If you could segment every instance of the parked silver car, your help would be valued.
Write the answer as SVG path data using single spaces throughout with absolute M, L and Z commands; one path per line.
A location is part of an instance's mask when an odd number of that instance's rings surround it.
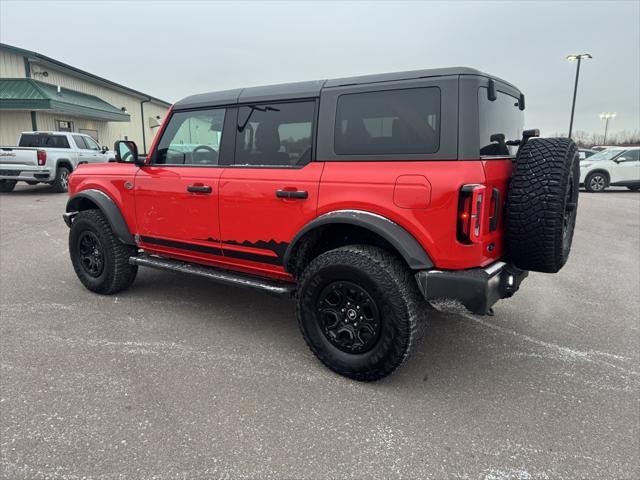
M 76 169 L 78 165 L 85 163 L 96 163 L 114 161 L 116 156 L 105 147 L 101 147 L 90 135 L 70 132 L 46 132 L 34 131 L 21 133 L 17 146 L 0 146 L 0 192 L 11 192 L 18 181 L 23 181 L 31 185 L 39 183 L 50 183 L 56 192 L 66 192 L 68 187 L 68 178 L 71 172 Z

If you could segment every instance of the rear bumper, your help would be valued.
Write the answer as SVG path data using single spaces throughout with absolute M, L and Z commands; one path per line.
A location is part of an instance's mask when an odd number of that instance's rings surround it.
M 478 268 L 456 271 L 428 270 L 418 272 L 415 276 L 420 290 L 425 299 L 429 301 L 444 300 L 454 300 L 460 302 L 471 312 L 477 314 L 488 314 L 491 308 L 498 300 L 512 296 L 518 289 L 523 279 L 528 275 L 527 271 L 521 270 L 509 264 L 500 261 L 492 264 L 485 268 Z
M 10 164 L 0 165 L 0 180 L 32 181 L 47 182 L 54 180 L 54 173 L 50 167 L 40 167 L 31 165 Z

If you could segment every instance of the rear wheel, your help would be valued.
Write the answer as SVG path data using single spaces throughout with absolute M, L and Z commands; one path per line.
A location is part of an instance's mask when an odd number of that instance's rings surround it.
M 606 175 L 600 172 L 596 172 L 588 175 L 585 181 L 585 187 L 586 191 L 596 193 L 604 191 L 608 186 L 608 179 Z
M 66 193 L 68 190 L 68 184 L 70 172 L 70 168 L 63 166 L 57 168 L 55 178 L 52 184 L 54 191 L 58 193 Z
M 579 162 L 576 145 L 572 140 L 565 138 L 537 138 L 528 141 L 519 151 L 508 194 L 506 220 L 506 240 L 512 262 L 520 269 L 552 273 L 558 272 L 566 262 L 570 252 L 577 214 L 579 182 Z
M 11 192 L 13 191 L 17 182 L 14 180 L 0 180 L 0 192 L 6 193 Z
M 73 221 L 69 236 L 69 251 L 74 269 L 79 279 L 87 289 L 100 294 L 113 294 L 128 288 L 136 278 L 138 266 L 129 265 L 129 258 L 137 253 L 135 247 L 123 244 L 115 235 L 103 214 L 98 210 L 87 210 L 79 213 Z
M 399 259 L 379 248 L 364 245 L 343 247 L 324 253 L 313 260 L 306 268 L 299 280 L 297 304 L 297 318 L 304 338 L 312 352 L 330 369 L 347 377 L 363 381 L 378 380 L 390 374 L 402 364 L 416 343 L 423 323 L 422 313 L 424 304 L 410 271 Z

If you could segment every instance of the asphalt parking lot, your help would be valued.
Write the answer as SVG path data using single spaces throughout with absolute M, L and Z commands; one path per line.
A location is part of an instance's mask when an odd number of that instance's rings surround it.
M 581 195 L 574 247 L 568 265 L 557 275 L 531 274 L 515 298 L 497 304 L 495 317 L 477 317 L 469 314 L 433 312 L 426 338 L 402 370 L 378 383 L 362 384 L 339 377 L 324 368 L 308 350 L 297 329 L 292 302 L 187 276 L 142 269 L 132 289 L 115 297 L 102 297 L 86 291 L 76 278 L 67 255 L 67 229 L 60 218 L 67 196 L 52 193 L 47 186 L 19 186 L 14 193 L 0 195 L 0 473 L 6 479 L 342 478 L 556 479 L 561 478 L 640 479 L 640 387 L 640 194 L 622 190 Z

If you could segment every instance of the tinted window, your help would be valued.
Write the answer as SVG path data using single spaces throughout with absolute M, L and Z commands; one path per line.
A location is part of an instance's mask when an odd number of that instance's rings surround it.
M 87 147 L 86 145 L 83 137 L 79 135 L 73 135 L 73 139 L 76 144 L 77 148 L 82 149 L 87 149 Z
M 521 139 L 524 127 L 524 113 L 518 107 L 518 99 L 507 94 L 498 91 L 496 100 L 490 102 L 486 86 L 478 89 L 479 115 L 480 155 L 514 155 L 518 147 L 505 145 L 507 141 Z
M 19 147 L 25 147 L 36 148 L 40 147 L 47 148 L 70 148 L 70 146 L 66 136 L 60 135 L 36 134 L 25 134 L 20 137 Z
M 336 154 L 369 154 L 373 155 L 396 154 L 425 154 L 438 152 L 440 136 L 440 90 L 436 87 L 428 87 L 341 95 L 337 102 L 334 146 Z
M 628 150 L 622 155 L 621 156 L 625 158 L 625 161 L 640 161 L 640 150 Z
M 88 149 L 95 150 L 100 150 L 100 148 L 98 144 L 90 137 L 86 136 L 88 137 L 83 137 L 83 138 Z
M 225 109 L 212 109 L 187 112 L 177 112 L 172 115 L 160 141 L 154 160 L 155 164 L 178 165 L 217 165 L 219 161 L 219 154 L 225 115 Z
M 291 103 L 245 106 L 239 108 L 236 143 L 235 163 L 239 165 L 288 166 L 303 165 L 310 162 L 311 156 L 313 121 L 315 109 L 315 102 L 296 102 Z

